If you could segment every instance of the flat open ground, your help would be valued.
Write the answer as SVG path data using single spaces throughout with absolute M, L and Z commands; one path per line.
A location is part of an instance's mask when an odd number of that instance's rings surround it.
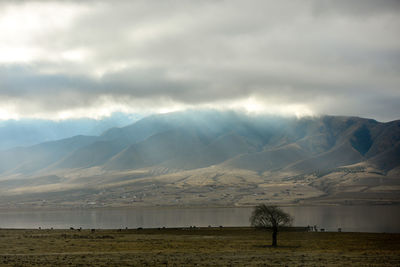
M 67 265 L 78 266 L 198 266 L 348 266 L 400 266 L 400 234 L 352 233 L 308 232 L 281 232 L 278 237 L 278 248 L 270 248 L 270 233 L 250 228 L 200 228 L 191 229 L 99 230 L 93 232 L 86 230 L 0 230 L 0 266 L 63 266 Z

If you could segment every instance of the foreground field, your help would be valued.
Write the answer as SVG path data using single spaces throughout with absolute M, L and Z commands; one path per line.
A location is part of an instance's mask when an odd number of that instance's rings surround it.
M 318 232 L 282 232 L 278 237 L 278 248 L 270 248 L 270 233 L 248 228 L 202 228 L 200 229 L 99 230 L 93 232 L 89 230 L 0 230 L 0 266 L 7 266 L 85 266 L 90 265 L 99 266 L 210 266 L 299 266 L 303 265 L 324 266 L 400 266 L 400 234 L 340 233 Z

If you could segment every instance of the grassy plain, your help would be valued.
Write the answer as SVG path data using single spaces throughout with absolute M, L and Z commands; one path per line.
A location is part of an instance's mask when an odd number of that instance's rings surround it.
M 281 232 L 278 236 L 278 248 L 270 247 L 270 233 L 250 228 L 199 228 L 195 229 L 154 229 L 132 230 L 80 230 L 16 230 L 0 229 L 0 266 L 160 266 L 347 266 L 400 266 L 400 234 L 355 233 L 307 232 Z

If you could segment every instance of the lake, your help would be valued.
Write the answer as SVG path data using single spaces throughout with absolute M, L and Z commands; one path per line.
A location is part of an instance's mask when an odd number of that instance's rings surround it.
M 71 227 L 114 229 L 129 227 L 128 228 L 186 227 L 193 226 L 203 227 L 210 226 L 249 226 L 249 218 L 253 208 L 180 208 L 115 208 L 93 209 L 60 210 L 54 211 L 45 210 L 25 211 L 0 211 L 0 228 L 67 228 Z M 281 207 L 287 212 L 294 216 L 294 226 L 316 225 L 329 231 L 336 231 L 340 227 L 344 231 L 367 232 L 400 232 L 400 206 L 311 206 L 309 207 Z

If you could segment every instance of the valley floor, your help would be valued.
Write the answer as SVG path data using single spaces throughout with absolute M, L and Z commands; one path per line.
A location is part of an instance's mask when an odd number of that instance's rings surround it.
M 278 237 L 278 248 L 270 248 L 270 233 L 250 228 L 199 228 L 195 229 L 155 229 L 133 230 L 97 230 L 93 232 L 89 230 L 0 230 L 0 266 L 63 266 L 68 265 L 79 266 L 222 266 L 400 266 L 400 234 L 344 233 L 320 232 L 281 232 Z
M 183 206 L 223 206 L 252 206 L 263 203 L 267 203 L 279 205 L 387 205 L 400 204 L 400 172 L 382 173 L 375 169 L 354 167 L 340 168 L 321 174 L 312 173 L 306 174 L 275 172 L 266 172 L 261 174 L 253 171 L 215 167 L 185 171 L 174 171 L 166 169 L 154 169 L 130 170 L 112 173 L 96 168 L 89 170 L 77 170 L 46 177 L 23 179 L 0 178 L 0 209 L 65 208 L 126 207 Z

